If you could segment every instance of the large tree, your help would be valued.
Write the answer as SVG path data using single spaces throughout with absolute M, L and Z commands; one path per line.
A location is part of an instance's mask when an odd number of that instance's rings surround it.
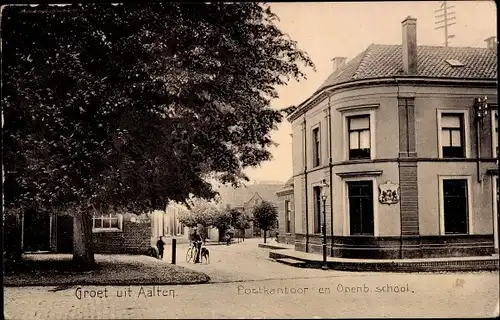
M 84 264 L 93 264 L 91 221 L 91 213 L 124 210 L 139 212 L 165 208 L 170 200 L 183 202 L 189 195 L 209 199 L 216 195 L 206 177 L 233 184 L 246 179 L 243 169 L 270 159 L 271 132 L 282 119 L 281 113 L 271 108 L 271 101 L 278 96 L 276 88 L 292 78 L 299 80 L 305 77 L 301 66 L 314 67 L 309 57 L 275 26 L 276 17 L 266 4 L 250 3 L 211 3 L 181 4 L 177 3 L 89 4 L 60 7 L 41 5 L 35 8 L 24 6 L 8 6 L 2 12 L 3 93 L 2 100 L 5 123 L 4 127 L 5 207 L 9 213 L 30 208 L 38 210 L 71 210 L 74 217 L 74 261 Z

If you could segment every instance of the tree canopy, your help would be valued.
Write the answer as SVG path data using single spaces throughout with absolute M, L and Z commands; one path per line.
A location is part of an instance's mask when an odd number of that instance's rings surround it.
M 170 200 L 183 202 L 191 195 L 210 200 L 216 193 L 205 179 L 213 177 L 224 183 L 237 184 L 246 178 L 242 170 L 270 159 L 271 132 L 282 119 L 281 112 L 270 107 L 272 100 L 278 96 L 276 88 L 292 79 L 304 79 L 303 68 L 315 67 L 309 57 L 275 25 L 276 17 L 267 5 L 255 3 L 141 3 L 120 4 L 84 4 L 59 7 L 43 5 L 33 8 L 26 6 L 8 6 L 3 10 L 2 19 L 4 146 L 4 164 L 7 175 L 5 189 L 5 208 L 35 207 L 41 210 L 55 207 L 92 207 L 102 210 L 116 207 L 138 212 L 165 208 Z
M 255 226 L 264 230 L 264 241 L 266 241 L 266 231 L 270 230 L 276 225 L 278 218 L 278 211 L 276 207 L 271 203 L 267 201 L 263 201 L 253 209 L 254 223 Z
M 178 218 L 181 223 L 189 227 L 195 227 L 199 224 L 205 227 L 209 227 L 213 225 L 216 219 L 219 214 L 220 210 L 216 204 L 204 199 L 197 198 L 188 200 L 189 208 L 191 210 L 184 211 L 180 214 Z

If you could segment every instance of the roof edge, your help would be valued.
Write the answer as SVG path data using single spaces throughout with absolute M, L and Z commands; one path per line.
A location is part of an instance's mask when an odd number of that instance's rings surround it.
M 346 88 L 354 87 L 378 83 L 392 84 L 393 83 L 413 83 L 450 84 L 458 85 L 461 84 L 471 84 L 471 82 L 475 84 L 481 84 L 487 86 L 493 85 L 495 88 L 498 80 L 489 78 L 481 79 L 471 78 L 473 79 L 461 78 L 460 79 L 454 78 L 441 78 L 417 76 L 408 76 L 404 76 L 382 77 L 356 80 L 352 80 L 325 87 L 315 93 L 301 103 L 294 112 L 287 117 L 288 122 L 292 122 L 305 113 L 307 107 L 317 100 L 323 95 L 328 92 Z

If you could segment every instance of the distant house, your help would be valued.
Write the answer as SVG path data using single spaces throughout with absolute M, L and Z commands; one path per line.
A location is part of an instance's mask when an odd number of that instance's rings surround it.
M 241 210 L 251 219 L 253 219 L 253 208 L 263 201 L 266 201 L 271 203 L 278 207 L 278 199 L 275 193 L 282 188 L 282 183 L 261 183 L 251 184 L 237 188 L 233 188 L 229 186 L 224 186 L 217 188 L 221 199 L 221 204 L 224 206 L 230 206 Z M 245 230 L 245 238 L 258 237 L 263 235 L 262 230 L 254 226 L 252 221 L 249 228 Z M 210 238 L 215 237 L 214 231 L 210 231 Z M 274 236 L 272 232 L 270 236 Z

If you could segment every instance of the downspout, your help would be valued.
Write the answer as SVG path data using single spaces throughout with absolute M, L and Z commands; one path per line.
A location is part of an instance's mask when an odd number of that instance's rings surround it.
M 334 237 L 333 228 L 333 186 L 332 167 L 333 169 L 332 162 L 332 142 L 331 144 L 332 136 L 331 111 L 332 106 L 331 105 L 331 95 L 329 95 L 328 102 L 328 127 L 329 133 L 328 137 L 329 153 L 329 183 L 330 189 L 330 201 L 331 229 L 331 247 L 330 254 L 333 258 Z
M 306 114 L 304 113 L 303 129 L 304 139 L 304 164 L 305 186 L 305 205 L 306 227 L 306 237 L 305 248 L 305 252 L 308 252 L 309 239 L 308 222 L 308 191 L 307 170 L 307 160 L 308 156 L 307 149 L 307 137 L 306 118 Z

